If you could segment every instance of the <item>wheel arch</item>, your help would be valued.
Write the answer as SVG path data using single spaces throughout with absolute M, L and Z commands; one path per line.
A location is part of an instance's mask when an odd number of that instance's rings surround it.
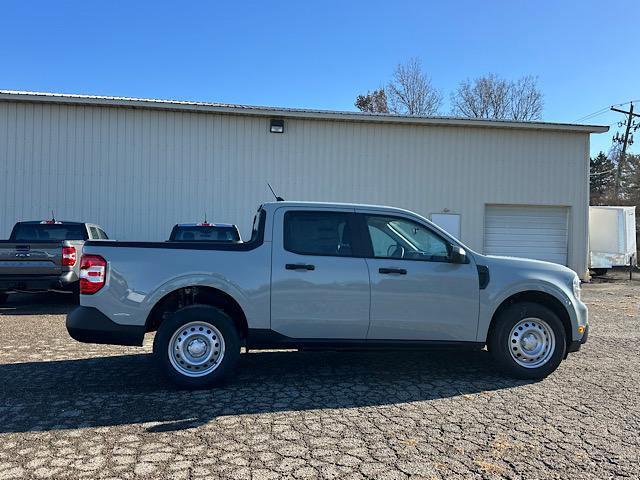
M 156 331 L 162 322 L 173 313 L 183 307 L 200 304 L 212 306 L 219 308 L 232 318 L 240 335 L 241 339 L 246 340 L 248 333 L 248 325 L 247 318 L 244 311 L 239 302 L 228 293 L 214 287 L 199 285 L 194 285 L 177 288 L 166 294 L 155 303 L 148 315 L 145 322 L 145 332 L 149 332 Z
M 564 326 L 567 346 L 572 342 L 572 323 L 570 314 L 562 301 L 552 294 L 544 291 L 536 290 L 525 290 L 513 294 L 504 299 L 493 313 L 487 332 L 487 340 L 489 339 L 498 319 L 504 310 L 514 304 L 518 303 L 529 302 L 538 304 L 548 308 L 559 318 Z

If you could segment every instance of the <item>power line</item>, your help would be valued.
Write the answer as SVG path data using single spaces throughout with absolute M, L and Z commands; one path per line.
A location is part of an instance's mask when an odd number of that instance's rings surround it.
M 578 122 L 587 120 L 588 119 L 593 118 L 609 111 L 610 106 L 608 106 L 604 108 L 596 111 L 592 113 L 575 120 L 574 121 L 574 122 Z
M 611 105 L 612 107 L 621 106 L 627 105 L 631 103 L 640 101 L 640 99 L 634 99 L 636 100 L 631 100 L 623 103 L 615 104 Z
M 618 106 L 623 106 L 629 104 L 633 102 L 640 102 L 640 98 L 635 100 L 631 100 L 626 102 L 610 105 L 607 106 L 590 114 L 584 116 L 574 121 L 574 122 L 578 122 L 585 121 L 589 119 L 594 118 L 603 114 L 609 111 L 611 107 Z
M 612 173 L 616 171 L 616 168 L 600 172 L 591 172 L 590 175 L 592 177 L 599 176 Z

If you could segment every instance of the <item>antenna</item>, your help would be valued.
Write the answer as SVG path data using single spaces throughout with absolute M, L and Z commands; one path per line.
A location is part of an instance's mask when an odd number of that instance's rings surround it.
M 271 192 L 274 196 L 277 202 L 281 202 L 285 200 L 281 197 L 277 196 L 274 190 L 268 181 L 267 184 Z

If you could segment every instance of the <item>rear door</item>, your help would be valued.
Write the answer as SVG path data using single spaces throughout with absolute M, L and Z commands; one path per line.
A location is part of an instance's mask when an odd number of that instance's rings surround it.
M 360 256 L 360 245 L 356 242 L 354 209 L 284 208 L 275 211 L 273 229 L 271 307 L 271 329 L 288 337 L 300 339 L 365 339 L 369 325 L 369 307 L 370 297 L 369 276 L 365 259 Z

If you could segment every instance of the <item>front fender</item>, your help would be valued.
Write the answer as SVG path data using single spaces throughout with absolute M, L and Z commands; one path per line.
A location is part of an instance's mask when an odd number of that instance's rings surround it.
M 527 280 L 511 285 L 505 289 L 493 292 L 489 291 L 485 295 L 481 295 L 480 302 L 480 306 L 479 325 L 477 339 L 478 342 L 486 342 L 489 328 L 494 315 L 501 305 L 507 300 L 515 295 L 527 292 L 541 292 L 552 296 L 562 304 L 568 313 L 572 326 L 578 325 L 578 321 L 572 300 L 568 291 L 566 291 L 557 284 L 541 280 Z

